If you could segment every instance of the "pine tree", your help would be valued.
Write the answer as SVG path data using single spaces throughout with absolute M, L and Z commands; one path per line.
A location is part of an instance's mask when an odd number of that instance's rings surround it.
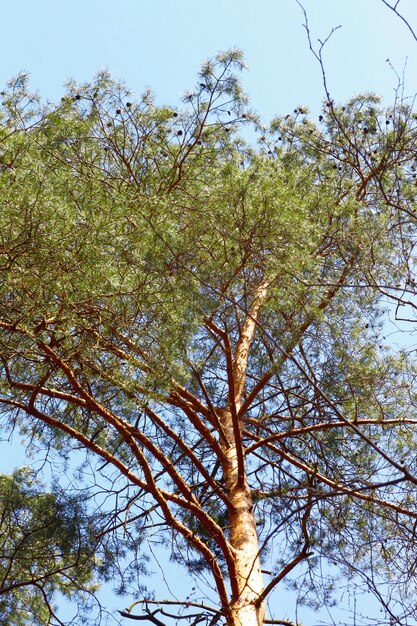
M 138 101 L 104 72 L 92 84 L 72 85 L 59 105 L 44 105 L 28 92 L 26 77 L 18 77 L 4 96 L 1 127 L 0 300 L 1 385 L 0 402 L 5 424 L 22 429 L 37 445 L 55 449 L 65 457 L 82 447 L 109 494 L 102 513 L 108 517 L 111 501 L 113 522 L 105 527 L 107 535 L 122 530 L 135 540 L 139 566 L 149 538 L 162 543 L 193 578 L 205 575 L 216 588 L 217 604 L 187 601 L 181 609 L 199 613 L 199 623 L 250 626 L 282 622 L 283 615 L 266 615 L 266 600 L 283 580 L 298 588 L 301 598 L 315 606 L 328 602 L 336 580 L 345 575 L 379 597 L 388 620 L 416 614 L 410 591 L 413 586 L 416 464 L 415 443 L 415 364 L 404 348 L 395 350 L 383 336 L 391 332 L 393 318 L 415 321 L 415 279 L 416 116 L 408 105 L 399 101 L 385 110 L 375 95 L 357 96 L 341 107 L 329 99 L 315 122 L 303 106 L 263 128 L 250 109 L 237 77 L 244 64 L 241 52 L 232 49 L 204 65 L 182 108 L 157 106 L 148 92 Z M 141 607 L 151 623 L 166 610 L 149 596 L 136 598 L 127 615 Z

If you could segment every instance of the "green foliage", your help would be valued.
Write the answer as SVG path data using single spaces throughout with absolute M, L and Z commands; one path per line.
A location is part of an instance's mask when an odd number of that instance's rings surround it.
M 54 623 L 54 609 L 53 602 L 58 591 L 69 599 L 76 599 L 85 610 L 89 604 L 89 596 L 95 589 L 93 575 L 98 566 L 96 559 L 97 543 L 94 539 L 94 523 L 87 515 L 85 507 L 79 495 L 73 496 L 57 491 L 45 491 L 31 471 L 24 467 L 10 475 L 0 475 L 0 616 L 3 623 L 12 626 L 38 625 L 43 626 Z
M 317 122 L 301 107 L 263 129 L 251 111 L 236 74 L 244 66 L 240 51 L 230 51 L 203 65 L 196 88 L 186 95 L 183 108 L 157 106 L 148 92 L 138 100 L 104 72 L 88 85 L 71 84 L 59 105 L 43 105 L 28 92 L 24 76 L 9 87 L 3 103 L 0 133 L 0 271 L 1 409 L 9 425 L 17 424 L 34 445 L 56 447 L 64 457 L 80 445 L 99 458 L 97 473 L 115 500 L 111 528 L 126 532 L 112 558 L 112 573 L 126 557 L 123 541 L 134 549 L 138 572 L 146 539 L 170 545 L 174 560 L 186 564 L 193 575 L 212 569 L 215 560 L 226 577 L 230 572 L 228 504 L 220 449 L 226 445 L 216 409 L 233 405 L 233 361 L 247 321 L 255 321 L 239 418 L 248 482 L 252 491 L 263 558 L 277 576 L 291 561 L 301 570 L 299 583 L 307 603 L 328 602 L 340 572 L 378 594 L 377 582 L 391 580 L 393 564 L 402 556 L 402 575 L 396 576 L 394 609 L 385 598 L 386 615 L 405 615 L 410 609 L 407 586 L 412 573 L 416 475 L 415 428 L 416 371 L 413 359 L 384 340 L 394 316 L 415 320 L 415 187 L 417 122 L 411 107 L 401 101 L 386 110 L 372 93 L 356 97 L 343 106 L 327 101 Z M 92 583 L 91 536 L 68 524 L 67 537 L 57 536 L 55 522 L 73 517 L 76 502 L 37 492 L 18 477 L 2 479 L 12 515 L 20 511 L 19 498 L 29 498 L 24 510 L 35 530 L 29 539 L 16 525 L 18 549 L 12 563 L 17 581 L 28 574 L 24 563 L 30 550 L 31 575 L 43 576 L 48 595 L 56 589 L 72 594 L 75 579 L 81 588 Z M 58 555 L 50 573 L 33 546 L 46 542 Z M 43 618 L 42 597 L 30 591 L 33 611 Z M 29 600 L 21 584 L 14 597 L 20 611 Z M 256 299 L 261 285 L 268 285 L 268 294 L 255 316 Z M 77 573 L 64 582 L 61 569 L 67 558 Z M 331 564 L 327 582 L 321 576 L 323 560 Z M 248 131 L 260 139 L 256 146 L 244 140 Z M 70 561 L 79 541 L 81 562 Z M 13 480 L 17 490 L 15 502 L 7 485 Z M 379 581 L 368 574 L 377 562 Z

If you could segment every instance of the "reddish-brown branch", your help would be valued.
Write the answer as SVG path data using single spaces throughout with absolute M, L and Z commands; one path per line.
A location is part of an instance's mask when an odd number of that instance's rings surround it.
M 218 490 L 218 485 L 206 468 L 202 462 L 184 441 L 185 440 L 172 430 L 166 422 L 158 414 L 148 407 L 144 407 L 144 411 L 156 425 L 167 433 L 167 434 L 178 446 L 192 462 L 196 468 L 204 478 L 209 486 L 218 494 L 218 497 L 222 499 L 226 505 L 230 505 L 229 499 L 227 497 L 223 492 Z M 136 428 L 135 430 L 132 432 L 136 432 Z
M 190 366 L 197 380 L 199 385 L 202 390 L 209 410 L 211 415 L 213 416 L 213 420 L 218 430 L 220 439 L 225 440 L 225 434 L 223 430 L 222 426 L 219 420 L 214 406 L 212 403 L 209 395 L 203 380 L 200 374 L 191 362 Z
M 314 468 L 310 467 L 306 462 L 302 461 L 282 448 L 272 443 L 267 443 L 266 447 L 275 452 L 278 457 L 287 461 L 296 467 L 302 470 L 309 475 L 315 477 L 317 481 L 331 487 L 334 491 L 334 495 L 340 494 L 344 494 L 367 502 L 371 502 L 390 509 L 417 520 L 417 513 L 404 508 L 396 504 L 375 496 L 365 494 L 359 490 L 353 489 L 337 482 L 320 473 Z M 245 430 L 244 434 L 254 438 L 257 436 L 252 433 L 247 433 Z
M 299 328 L 295 333 L 285 348 L 280 349 L 281 354 L 279 358 L 272 369 L 265 373 L 255 385 L 249 393 L 239 409 L 238 413 L 239 417 L 246 413 L 257 396 L 286 361 L 289 355 L 298 344 L 308 329 L 318 317 L 312 314 Z M 319 312 L 324 311 L 330 304 L 338 292 L 344 285 L 347 277 L 358 257 L 360 251 L 356 251 L 346 263 L 342 272 L 337 282 L 329 289 L 317 308 Z
M 173 406 L 180 408 L 187 416 L 191 423 L 204 438 L 207 443 L 219 459 L 222 459 L 224 455 L 219 443 L 204 423 L 198 416 L 196 411 L 192 407 L 189 402 L 184 400 L 177 392 L 172 392 L 169 397 L 169 403 Z
M 150 467 L 144 455 L 140 450 L 137 459 L 144 473 L 145 481 L 140 479 L 116 457 L 72 427 L 40 411 L 34 407 L 30 408 L 24 404 L 14 400 L 0 398 L 1 402 L 23 411 L 47 424 L 64 432 L 90 450 L 118 469 L 131 483 L 138 486 L 154 497 L 160 508 L 168 525 L 177 531 L 199 551 L 206 560 L 213 574 L 223 606 L 228 606 L 227 592 L 222 574 L 216 558 L 209 548 L 189 529 L 173 515 L 168 505 L 168 500 L 192 511 L 197 517 L 201 518 L 201 509 L 196 503 L 185 500 L 165 490 L 161 490 L 156 484 Z M 233 575 L 234 569 L 233 557 L 225 539 L 221 547 L 224 553 L 231 575 Z M 219 532 L 223 534 L 220 528 L 211 520 L 211 532 L 219 539 Z
M 206 323 L 208 327 L 220 336 L 223 343 L 226 360 L 226 364 L 228 383 L 228 411 L 222 410 L 224 416 L 229 410 L 232 424 L 233 442 L 229 440 L 230 428 L 225 428 L 223 422 L 222 428 L 224 439 L 224 444 L 228 447 L 233 445 L 236 451 L 237 467 L 237 486 L 242 487 L 245 482 L 245 467 L 243 446 L 241 434 L 241 427 L 237 413 L 237 399 L 235 393 L 236 387 L 236 383 L 234 375 L 234 368 L 231 343 L 228 334 L 217 326 L 209 319 Z
M 181 398 L 185 401 L 197 412 L 201 413 L 209 422 L 212 427 L 216 427 L 217 423 L 213 415 L 211 410 L 202 402 L 190 391 L 175 381 L 172 381 L 172 385 L 173 393 L 175 393 L 176 399 Z
M 6 398 L 0 398 L 2 403 L 25 412 L 46 424 L 63 432 L 73 439 L 81 443 L 85 448 L 90 450 L 102 458 L 108 463 L 112 464 L 127 478 L 134 484 L 146 490 L 146 484 L 141 480 L 123 463 L 119 459 L 86 436 L 67 424 L 42 412 L 38 409 L 34 407 L 30 408 L 22 402 Z
M 166 521 L 169 527 L 180 532 L 182 536 L 202 554 L 211 570 L 214 578 L 221 602 L 224 607 L 228 607 L 228 597 L 224 579 L 219 565 L 215 556 L 205 543 L 198 538 L 192 531 L 174 516 L 163 494 L 156 484 L 152 470 L 144 455 L 140 454 L 140 463 L 146 479 L 147 486 L 147 490 L 154 498 L 159 505 Z M 231 553 L 220 527 L 211 520 L 211 531 L 214 535 L 214 537 L 219 543 L 219 534 L 224 538 L 221 546 L 229 568 L 230 573 L 234 574 L 234 565 Z M 195 512 L 201 522 L 201 509 Z M 194 499 L 192 493 L 190 493 L 190 500 Z
M 347 428 L 348 428 L 357 434 L 359 438 L 366 442 L 368 446 L 376 452 L 386 461 L 400 472 L 408 480 L 413 484 L 417 484 L 417 478 L 408 471 L 405 466 L 393 459 L 359 428 L 355 422 L 345 417 L 344 415 L 337 405 L 330 399 L 317 382 L 316 378 L 313 372 L 308 372 L 290 353 L 288 356 L 296 366 L 302 373 L 305 378 L 313 387 L 316 393 L 326 402 L 327 406 L 331 407 L 334 412 Z
M 301 529 L 304 541 L 301 551 L 288 563 L 284 567 L 279 574 L 272 579 L 262 592 L 257 600 L 258 606 L 264 601 L 275 586 L 289 574 L 298 564 L 306 559 L 314 553 L 310 549 L 311 544 L 307 526 L 313 506 L 313 487 L 315 478 L 313 474 L 308 477 L 310 490 L 308 491 L 307 502 L 301 521 Z
M 93 398 L 90 394 L 86 392 L 77 380 L 71 368 L 49 346 L 41 345 L 47 348 L 46 352 L 64 373 L 75 390 L 84 396 L 85 406 L 99 414 L 109 424 L 116 428 L 122 438 L 131 449 L 147 477 L 147 485 L 141 482 L 140 486 L 153 495 L 159 504 L 166 501 L 166 494 L 161 495 L 158 487 L 158 498 L 154 486 L 156 484 L 145 457 L 135 440 L 140 441 L 163 466 L 187 501 L 187 508 L 191 509 L 205 527 L 222 550 L 228 564 L 229 570 L 233 575 L 234 564 L 230 549 L 222 530 L 199 505 L 187 483 L 184 481 L 171 462 L 154 443 L 139 430 L 117 417 Z M 62 430 L 75 437 L 90 449 L 98 453 L 99 447 L 87 437 L 83 436 L 69 426 L 42 413 L 44 422 L 57 426 Z M 12 404 L 39 418 L 41 417 L 41 413 L 34 408 L 17 403 Z M 116 457 L 107 454 L 103 458 L 115 465 Z M 166 518 L 168 523 L 173 520 Z M 134 484 L 138 484 L 136 480 Z
M 346 421 L 338 421 L 314 424 L 300 428 L 295 428 L 282 432 L 269 435 L 263 438 L 257 439 L 256 442 L 246 447 L 246 455 L 250 454 L 260 447 L 268 443 L 302 435 L 310 432 L 314 432 L 324 430 L 340 428 L 346 428 Z M 417 425 L 417 420 L 411 419 L 389 419 L 381 421 L 380 419 L 360 419 L 355 421 L 356 425 L 376 425 L 381 427 L 390 426 L 398 426 L 406 424 Z M 245 435 L 253 439 L 251 432 L 245 431 Z M 268 426 L 261 424 L 262 429 L 269 431 Z M 258 426 L 256 420 L 246 420 L 254 424 Z

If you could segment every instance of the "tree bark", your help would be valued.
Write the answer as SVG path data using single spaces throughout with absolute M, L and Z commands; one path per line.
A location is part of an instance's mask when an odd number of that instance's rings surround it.
M 259 545 L 251 493 L 246 477 L 241 481 L 239 474 L 239 467 L 237 450 L 234 441 L 234 434 L 232 413 L 228 410 L 218 409 L 218 413 L 226 438 L 224 445 L 225 459 L 223 463 L 223 472 L 226 490 L 231 503 L 229 515 L 229 538 L 234 554 L 238 592 L 231 598 L 230 614 L 228 618 L 228 626 L 262 626 L 264 619 L 264 602 L 258 607 L 257 602 L 264 588 L 259 555 Z
M 228 409 L 219 409 L 218 414 L 223 432 L 221 443 L 224 451 L 223 472 L 226 491 L 230 501 L 229 522 L 229 540 L 233 550 L 236 570 L 237 593 L 232 595 L 228 625 L 233 626 L 263 626 L 265 611 L 264 602 L 258 602 L 264 586 L 259 553 L 259 543 L 250 487 L 248 483 L 244 460 L 244 448 L 242 442 L 242 422 L 238 417 L 245 384 L 249 351 L 254 335 L 260 309 L 267 296 L 270 280 L 264 279 L 255 291 L 252 304 L 246 316 L 235 351 L 232 358 L 229 337 L 225 338 L 226 356 L 228 363 L 229 401 Z

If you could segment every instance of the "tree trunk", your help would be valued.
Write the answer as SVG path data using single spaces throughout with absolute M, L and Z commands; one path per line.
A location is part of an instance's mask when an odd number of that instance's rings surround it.
M 245 473 L 243 478 L 240 473 L 237 448 L 234 436 L 232 415 L 230 411 L 220 409 L 218 413 L 226 439 L 223 443 L 226 458 L 223 464 L 223 470 L 225 485 L 231 504 L 229 516 L 229 540 L 234 552 L 238 593 L 232 596 L 231 609 L 228 626 L 259 626 L 263 624 L 265 610 L 263 601 L 258 607 L 257 601 L 264 588 L 259 555 L 259 545 L 251 493 Z
M 228 626 L 262 626 L 264 622 L 265 607 L 263 601 L 259 602 L 259 598 L 264 588 L 259 552 L 259 542 L 256 527 L 256 521 L 253 511 L 253 501 L 247 477 L 242 439 L 242 422 L 239 415 L 245 384 L 249 352 L 254 335 L 260 309 L 266 299 L 271 279 L 264 278 L 255 291 L 252 303 L 242 326 L 234 354 L 232 354 L 231 340 L 226 333 L 216 328 L 224 342 L 226 355 L 229 391 L 228 396 L 228 407 L 218 409 L 218 415 L 222 428 L 220 442 L 224 452 L 223 475 L 225 486 L 230 502 L 229 519 L 229 541 L 234 552 L 236 579 L 232 585 L 232 595 Z

